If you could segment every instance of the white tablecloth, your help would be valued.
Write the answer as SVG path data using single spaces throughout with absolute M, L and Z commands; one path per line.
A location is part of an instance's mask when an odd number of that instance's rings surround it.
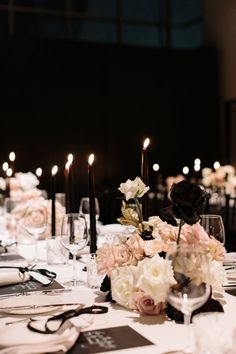
M 186 329 L 184 325 L 169 321 L 165 315 L 159 316 L 142 316 L 137 313 L 128 310 L 116 304 L 111 304 L 104 301 L 104 294 L 98 290 L 90 289 L 85 286 L 78 286 L 72 292 L 78 296 L 78 301 L 86 305 L 101 304 L 109 307 L 108 313 L 100 315 L 94 315 L 94 320 L 89 329 L 95 329 L 119 326 L 129 326 L 154 343 L 155 345 L 152 346 L 138 347 L 125 350 L 112 351 L 117 354 L 150 353 L 161 354 L 169 351 L 180 350 L 184 348 L 186 344 Z M 55 271 L 57 273 L 59 281 L 63 282 L 70 279 L 72 275 L 72 263 L 64 265 L 47 266 L 45 261 L 46 259 L 46 241 L 40 241 L 39 246 L 41 263 L 39 265 Z M 236 297 L 225 293 L 219 294 L 226 314 L 230 314 L 230 319 L 235 322 L 236 316 Z M 85 264 L 85 257 L 77 262 L 77 270 L 81 279 L 86 280 L 86 272 L 81 271 Z M 20 253 L 27 258 L 31 254 L 30 250 L 30 246 L 22 246 L 18 247 Z M 2 317 L 0 320 L 0 331 L 2 326 L 5 326 L 5 322 L 9 321 L 9 317 Z M 14 297 L 11 302 L 14 304 Z

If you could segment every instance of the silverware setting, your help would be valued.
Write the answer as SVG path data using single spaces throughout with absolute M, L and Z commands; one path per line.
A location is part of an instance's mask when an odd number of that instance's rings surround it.
M 54 296 L 62 294 L 71 292 L 73 290 L 69 288 L 68 289 L 62 288 L 64 289 L 49 290 L 37 291 L 25 292 L 21 293 L 7 294 L 0 295 L 0 302 L 3 298 L 4 299 L 11 297 L 27 296 L 36 295 L 45 295 Z
M 22 305 L 14 306 L 4 307 L 0 307 L 0 313 L 1 311 L 12 310 L 20 310 L 31 309 L 35 309 L 49 307 L 55 307 L 72 306 L 81 306 L 81 304 L 79 303 L 57 303 L 59 304 L 54 304 L 30 305 Z

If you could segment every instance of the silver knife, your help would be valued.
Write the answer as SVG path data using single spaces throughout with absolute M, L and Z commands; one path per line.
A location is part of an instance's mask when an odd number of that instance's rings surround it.
M 23 305 L 4 307 L 0 307 L 0 311 L 9 310 L 16 310 L 35 309 L 47 307 L 51 307 L 74 306 L 81 307 L 84 305 L 80 303 L 57 303 L 59 304 L 54 304 L 30 305 Z

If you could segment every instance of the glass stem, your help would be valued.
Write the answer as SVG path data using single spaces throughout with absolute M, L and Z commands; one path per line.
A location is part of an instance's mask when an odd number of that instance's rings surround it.
M 72 281 L 74 284 L 75 286 L 76 280 L 76 253 L 73 253 L 73 272 Z
M 38 241 L 37 243 L 38 239 L 38 234 L 36 234 L 34 235 L 35 247 L 35 256 L 34 261 L 37 262 L 38 262 Z
M 191 346 L 192 340 L 191 333 L 192 335 L 191 328 L 191 324 L 190 326 L 191 320 L 191 312 L 186 313 L 188 314 L 184 314 L 184 324 L 186 332 L 186 342 L 187 342 L 184 349 L 184 354 L 190 354 L 192 353 Z

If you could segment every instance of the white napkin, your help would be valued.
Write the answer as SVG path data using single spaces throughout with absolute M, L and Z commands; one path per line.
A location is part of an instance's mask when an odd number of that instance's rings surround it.
M 4 269 L 0 269 L 0 286 L 4 286 L 7 285 L 16 284 L 24 282 L 29 279 L 29 277 L 28 273 L 23 273 L 25 274 L 20 273 L 18 269 L 7 269 L 2 268 Z
M 223 261 L 223 265 L 227 265 L 226 266 L 231 264 L 236 263 L 236 252 L 229 252 L 228 254 L 227 252 Z
M 28 329 L 25 322 L 20 322 L 3 327 L 0 332 L 0 354 L 36 354 L 55 353 L 60 352 L 65 353 L 73 346 L 77 339 L 80 333 L 81 327 L 85 328 L 92 323 L 81 318 L 77 318 L 76 321 L 66 321 L 60 329 L 60 333 L 50 334 L 46 334 L 36 333 Z

